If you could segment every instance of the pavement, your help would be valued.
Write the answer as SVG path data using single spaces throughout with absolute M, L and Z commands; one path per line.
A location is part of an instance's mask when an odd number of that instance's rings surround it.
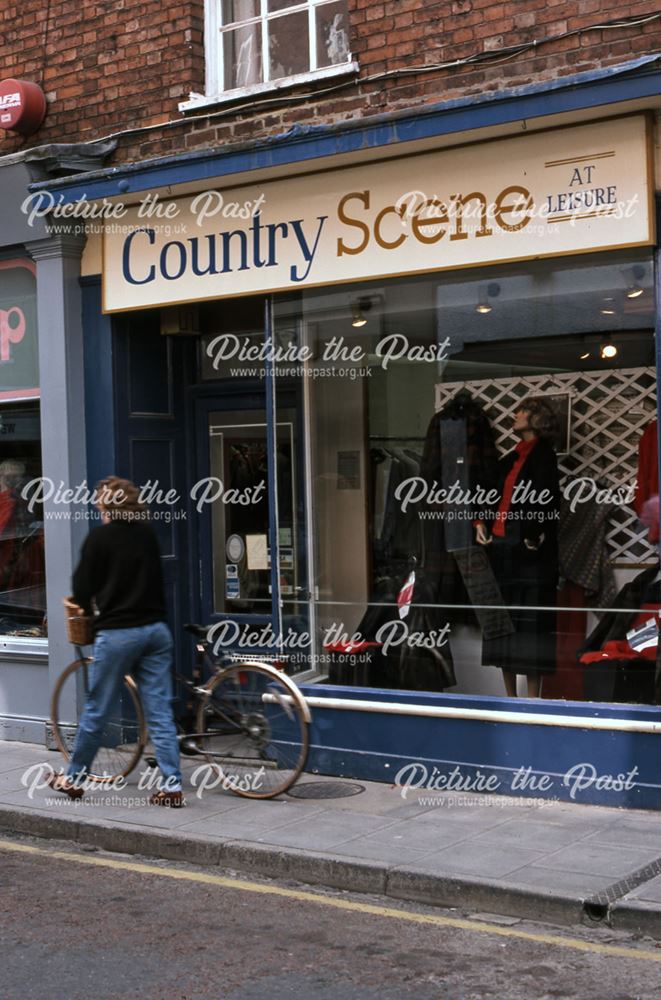
M 249 800 L 216 788 L 201 795 L 187 787 L 187 807 L 178 811 L 148 806 L 149 791 L 139 788 L 140 769 L 130 776 L 123 791 L 95 789 L 76 802 L 31 785 L 43 762 L 58 770 L 62 763 L 59 755 L 35 744 L 0 742 L 0 831 L 65 840 L 92 848 L 211 866 L 255 876 L 259 875 L 445 907 L 567 924 L 600 920 L 617 928 L 661 939 L 661 818 L 658 813 L 519 798 L 446 792 L 420 793 L 383 784 L 304 774 L 293 790 L 310 797 L 283 796 L 272 800 Z M 200 761 L 183 757 L 185 774 L 190 774 Z

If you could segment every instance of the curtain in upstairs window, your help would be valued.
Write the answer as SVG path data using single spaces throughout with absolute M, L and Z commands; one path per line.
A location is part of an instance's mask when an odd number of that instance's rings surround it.
M 230 90 L 263 82 L 262 59 L 262 28 L 260 23 L 240 24 L 260 14 L 258 0 L 230 0 L 223 4 L 223 24 L 237 23 L 237 27 L 223 32 L 224 89 Z

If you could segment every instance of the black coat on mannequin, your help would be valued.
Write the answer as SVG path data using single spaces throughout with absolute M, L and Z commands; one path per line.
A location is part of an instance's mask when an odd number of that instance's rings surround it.
M 488 550 L 505 605 L 509 607 L 514 630 L 511 634 L 483 641 L 483 663 L 516 673 L 531 676 L 554 673 L 556 666 L 556 612 L 543 609 L 555 607 L 558 576 L 558 544 L 557 537 L 560 501 L 560 495 L 556 454 L 551 444 L 540 436 L 524 461 L 513 484 L 513 495 L 506 518 L 502 520 L 504 535 L 494 535 Z M 502 497 L 506 479 L 518 457 L 514 449 L 499 462 L 499 491 Z M 492 511 L 491 532 L 494 528 L 496 511 Z

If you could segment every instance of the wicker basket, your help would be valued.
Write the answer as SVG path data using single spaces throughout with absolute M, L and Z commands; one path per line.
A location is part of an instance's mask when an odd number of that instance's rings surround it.
M 94 640 L 92 627 L 93 617 L 82 614 L 82 610 L 70 597 L 64 599 L 65 617 L 67 636 L 71 644 L 83 646 L 92 644 Z

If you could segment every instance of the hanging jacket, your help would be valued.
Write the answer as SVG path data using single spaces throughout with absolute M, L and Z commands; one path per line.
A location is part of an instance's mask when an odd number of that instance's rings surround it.
M 451 401 L 432 417 L 427 431 L 420 473 L 430 487 L 449 489 L 457 481 L 461 488 L 474 493 L 479 486 L 487 493 L 496 487 L 498 454 L 490 422 L 482 407 L 466 393 L 460 391 Z M 472 605 L 452 551 L 466 550 L 475 544 L 474 521 L 481 519 L 486 508 L 480 504 L 427 504 L 420 508 L 426 512 L 440 512 L 446 516 L 423 520 L 424 566 L 427 578 L 437 601 L 443 604 Z M 454 619 L 474 623 L 474 614 L 470 608 L 455 613 Z

